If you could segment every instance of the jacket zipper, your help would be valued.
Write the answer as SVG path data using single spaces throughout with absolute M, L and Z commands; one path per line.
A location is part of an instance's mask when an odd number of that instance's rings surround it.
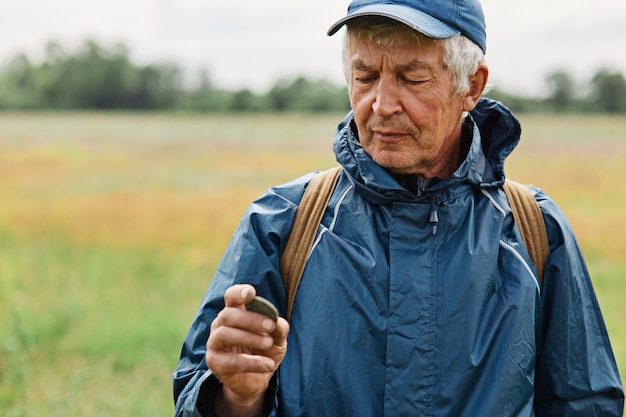
M 432 235 L 435 236 L 437 232 L 438 224 L 439 223 L 437 205 L 433 196 L 428 196 L 429 200 L 431 209 L 429 221 L 433 228 L 433 232 Z
M 439 220 L 438 217 L 437 202 L 436 204 L 435 197 L 431 194 L 426 196 L 429 201 L 431 211 L 430 212 L 429 222 L 432 226 L 433 230 L 432 235 L 435 236 L 437 232 Z M 422 196 L 425 194 L 424 192 L 428 184 L 429 180 L 418 180 L 418 190 L 417 197 Z

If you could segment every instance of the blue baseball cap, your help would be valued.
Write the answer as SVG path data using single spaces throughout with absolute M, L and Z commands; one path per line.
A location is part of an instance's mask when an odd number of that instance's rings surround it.
M 351 19 L 363 16 L 382 16 L 396 20 L 433 39 L 444 39 L 460 34 L 464 35 L 475 43 L 486 53 L 486 28 L 484 16 L 479 0 L 364 0 L 353 0 L 348 7 L 348 14 L 331 26 L 327 32 L 330 37 L 335 33 Z

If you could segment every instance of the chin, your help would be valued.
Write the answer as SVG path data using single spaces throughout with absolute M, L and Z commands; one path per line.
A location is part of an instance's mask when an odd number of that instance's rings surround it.
M 377 164 L 386 169 L 392 171 L 398 170 L 402 171 L 413 168 L 415 166 L 415 162 L 407 158 L 405 152 L 390 151 L 381 151 L 371 154 L 372 158 Z

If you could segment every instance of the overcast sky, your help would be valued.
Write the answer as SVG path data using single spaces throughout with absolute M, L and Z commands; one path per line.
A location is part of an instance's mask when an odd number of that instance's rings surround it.
M 345 14 L 348 0 L 0 0 L 0 65 L 20 52 L 26 52 L 33 60 L 40 56 L 47 41 L 55 39 L 70 50 L 89 37 L 109 47 L 120 41 L 129 47 L 132 57 L 137 63 L 174 62 L 189 72 L 201 67 L 207 68 L 213 83 L 230 89 L 247 87 L 261 92 L 281 77 L 302 75 L 342 82 L 340 58 L 340 36 L 326 37 L 326 30 L 333 22 Z M 626 0 L 483 0 L 488 30 L 488 47 L 487 58 L 491 71 L 491 82 L 505 90 L 520 93 L 540 93 L 546 74 L 557 69 L 564 69 L 581 81 L 585 81 L 601 67 L 608 67 L 626 74 Z

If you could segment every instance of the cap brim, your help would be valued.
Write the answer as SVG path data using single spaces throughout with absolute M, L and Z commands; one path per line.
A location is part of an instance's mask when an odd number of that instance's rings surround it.
M 377 4 L 359 8 L 354 10 L 331 26 L 327 31 L 327 35 L 331 36 L 334 34 L 350 20 L 358 17 L 367 16 L 381 16 L 396 20 L 429 37 L 435 39 L 445 39 L 460 34 L 460 31 L 455 29 L 435 18 L 418 10 L 395 4 Z

